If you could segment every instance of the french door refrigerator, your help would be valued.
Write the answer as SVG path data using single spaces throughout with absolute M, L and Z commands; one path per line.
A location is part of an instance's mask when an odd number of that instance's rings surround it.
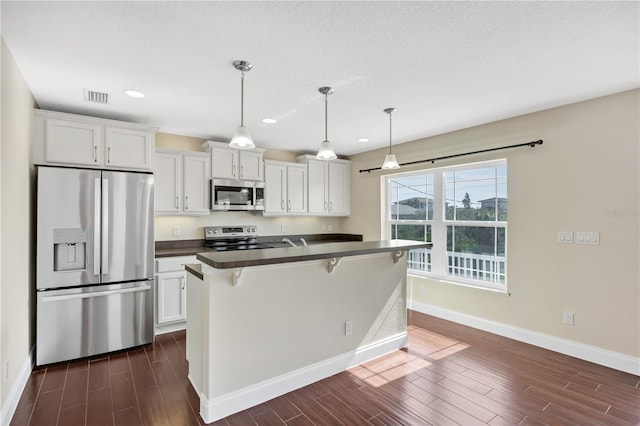
M 154 178 L 152 174 L 142 173 L 38 166 L 37 174 L 36 318 L 36 364 L 41 365 L 104 353 L 148 343 L 153 340 L 154 234 Z

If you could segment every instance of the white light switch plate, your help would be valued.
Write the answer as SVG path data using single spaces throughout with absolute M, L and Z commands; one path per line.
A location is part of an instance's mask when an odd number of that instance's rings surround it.
M 580 244 L 599 245 L 599 232 L 576 232 L 576 244 Z
M 573 232 L 571 231 L 559 231 L 558 234 L 558 242 L 561 243 L 573 243 Z

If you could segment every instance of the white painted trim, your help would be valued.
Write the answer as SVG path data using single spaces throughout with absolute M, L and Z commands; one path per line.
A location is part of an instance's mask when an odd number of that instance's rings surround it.
M 159 325 L 155 325 L 154 332 L 155 336 L 172 332 L 184 330 L 186 329 L 186 321 L 179 322 Z
M 534 331 L 469 315 L 416 301 L 408 300 L 408 308 L 423 313 L 482 330 L 557 352 L 635 375 L 640 375 L 640 358 L 635 357 L 547 334 Z
M 245 409 L 259 404 L 307 385 L 331 376 L 347 369 L 407 346 L 408 342 L 407 332 L 403 332 L 357 349 L 284 374 L 236 391 L 208 400 L 199 390 L 194 388 L 200 396 L 200 415 L 206 423 L 210 423 Z
M 16 380 L 11 388 L 11 389 L 5 403 L 2 407 L 0 418 L 0 425 L 9 425 L 18 405 L 19 401 L 24 390 L 32 370 L 33 364 L 35 346 L 32 347 L 19 372 Z

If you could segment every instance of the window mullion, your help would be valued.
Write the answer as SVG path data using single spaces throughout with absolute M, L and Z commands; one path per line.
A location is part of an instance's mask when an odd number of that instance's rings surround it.
M 433 247 L 432 252 L 432 273 L 439 275 L 444 275 L 445 271 L 446 251 L 446 227 L 444 223 L 445 207 L 444 184 L 442 171 L 434 172 L 434 196 L 433 215 L 432 238 Z

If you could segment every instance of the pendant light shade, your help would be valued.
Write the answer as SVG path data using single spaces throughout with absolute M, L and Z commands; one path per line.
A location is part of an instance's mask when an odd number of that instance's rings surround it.
M 256 147 L 250 135 L 248 130 L 244 125 L 243 121 L 244 103 L 244 79 L 245 73 L 252 69 L 252 64 L 246 61 L 238 60 L 233 62 L 234 67 L 242 73 L 241 78 L 241 117 L 240 126 L 235 131 L 229 144 L 231 148 L 240 149 L 251 149 Z
M 327 136 L 328 110 L 328 96 L 334 92 L 333 88 L 329 87 L 322 87 L 318 89 L 320 93 L 325 94 L 325 136 L 324 140 L 321 144 L 318 152 L 316 158 L 320 160 L 333 160 L 337 158 L 337 156 Z
M 385 159 L 381 168 L 386 170 L 391 169 L 396 169 L 400 167 L 396 158 L 395 154 L 393 154 L 391 150 L 392 142 L 392 115 L 396 110 L 396 108 L 387 108 L 383 111 L 389 115 L 389 136 L 389 154 L 386 155 Z

